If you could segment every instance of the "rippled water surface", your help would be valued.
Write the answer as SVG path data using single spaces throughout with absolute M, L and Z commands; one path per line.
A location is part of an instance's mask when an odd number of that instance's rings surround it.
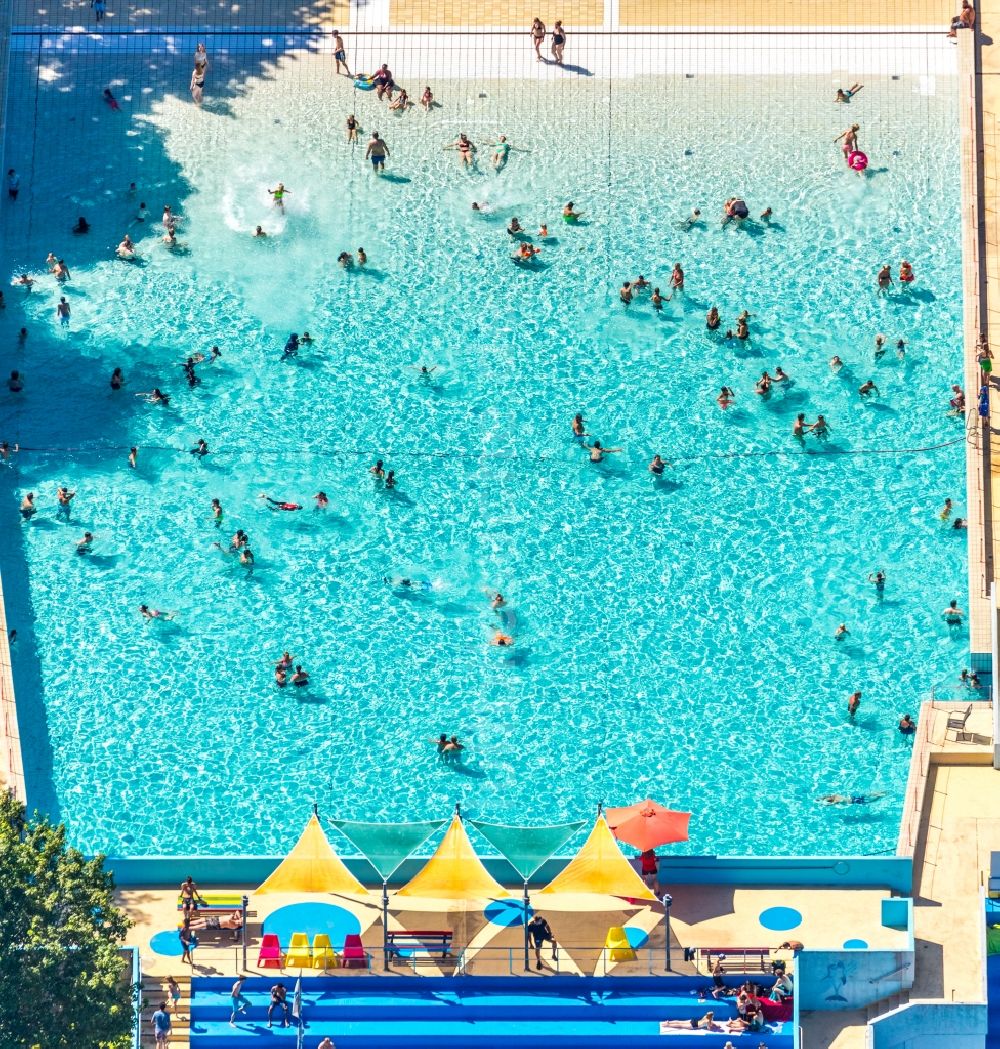
M 83 126 L 94 105 L 52 93 L 49 112 L 82 115 L 73 150 L 37 160 L 29 224 L 17 230 L 7 269 L 30 268 L 40 280 L 28 298 L 10 291 L 1 330 L 5 365 L 26 372 L 26 393 L 0 395 L 1 435 L 29 447 L 3 479 L 2 558 L 30 785 L 36 803 L 61 815 L 82 847 L 136 853 L 275 852 L 291 844 L 314 798 L 331 815 L 417 820 L 462 810 L 495 821 L 548 822 L 590 815 L 599 800 L 621 804 L 649 794 L 692 813 L 693 853 L 866 853 L 892 850 L 909 754 L 895 721 L 962 666 L 968 638 L 943 626 L 939 609 L 964 593 L 964 540 L 936 519 L 946 495 L 964 516 L 961 423 L 945 415 L 950 382 L 961 380 L 957 119 L 954 83 L 875 79 L 846 111 L 833 105 L 830 78 L 579 81 L 569 88 L 507 82 L 434 84 L 441 110 L 386 115 L 318 57 L 299 56 L 205 112 L 168 96 Z M 183 214 L 181 253 L 167 252 L 152 225 L 132 227 L 143 262 L 131 266 L 110 256 L 136 204 L 123 191 L 133 176 L 156 217 L 167 199 Z M 517 150 L 499 175 L 481 146 L 479 170 L 466 174 L 443 146 L 462 129 L 482 144 L 506 131 Z M 349 110 L 390 143 L 389 178 L 377 181 L 341 129 Z M 646 300 L 622 309 L 617 286 L 641 271 L 664 290 L 678 260 L 688 283 L 657 315 Z M 537 270 L 515 267 L 504 225 L 515 214 L 530 231 L 549 223 Z M 60 330 L 43 258 L 51 247 L 71 264 L 72 325 Z M 734 192 L 775 215 L 771 227 L 720 228 L 720 203 Z M 853 119 L 862 123 L 871 177 L 848 173 L 832 140 Z M 913 294 L 876 297 L 874 272 L 907 257 L 919 276 Z M 712 338 L 703 322 L 712 303 L 731 327 L 739 310 L 751 311 L 749 343 Z M 274 688 L 273 663 L 288 648 L 313 676 L 309 690 Z M 859 814 L 818 804 L 820 793 L 881 791 L 889 797 Z M 614 454 L 595 467 L 569 437 L 574 412 Z M 828 418 L 832 439 L 795 444 L 790 428 L 797 411 Z M 216 343 L 224 356 L 189 390 L 179 363 Z M 241 526 L 257 558 L 252 575 L 217 550 Z M 795 383 L 766 401 L 753 394 L 755 376 L 780 364 Z M 439 764 L 431 740 L 444 730 L 467 744 L 462 766 Z M 308 328 L 316 340 L 294 363 L 279 360 L 287 333 Z M 56 520 L 53 491 L 62 482 L 77 490 L 72 523 Z M 872 355 L 876 333 L 906 340 L 906 360 Z M 363 245 L 370 261 L 364 272 L 343 273 L 334 259 Z M 24 527 L 15 509 L 24 490 L 38 492 L 39 517 Z M 86 249 L 66 229 L 78 210 L 95 216 Z M 390 492 L 367 473 L 377 457 L 398 473 Z M 266 189 L 282 179 L 289 192 L 284 216 L 270 207 Z M 132 396 L 157 384 L 173 396 L 167 409 Z M 142 603 L 177 613 L 173 623 L 145 623 Z M 302 512 L 270 511 L 259 493 L 304 504 Z M 722 413 L 714 401 L 722 383 L 736 390 L 736 407 Z M 573 228 L 558 219 L 569 198 L 587 217 Z M 864 691 L 857 725 L 845 718 L 846 695 Z M 866 576 L 879 567 L 889 576 L 881 604 Z M 96 533 L 93 556 L 73 555 L 84 528 Z M 672 464 L 661 481 L 646 470 L 654 451 Z M 703 208 L 703 227 L 677 228 L 694 204 Z M 516 638 L 511 650 L 488 644 L 499 625 Z M 100 144 L 123 149 L 124 166 L 110 169 Z M 495 588 L 508 599 L 503 624 L 487 599 Z M 201 463 L 185 451 L 202 436 L 212 451 Z M 107 377 L 120 364 L 129 386 L 113 394 Z M 856 389 L 872 377 L 882 396 L 862 402 Z M 211 498 L 226 508 L 223 528 L 212 527 Z M 328 512 L 312 512 L 319 489 L 331 498 Z

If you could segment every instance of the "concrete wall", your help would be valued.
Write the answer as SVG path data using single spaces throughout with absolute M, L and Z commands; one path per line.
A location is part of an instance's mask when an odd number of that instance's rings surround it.
M 985 1003 L 912 1002 L 872 1022 L 868 1030 L 868 1044 L 871 1049 L 968 1049 L 984 1049 L 987 1028 L 987 1007 Z
M 795 971 L 801 1011 L 845 1011 L 858 1009 L 912 987 L 915 959 L 912 951 L 858 950 L 806 950 L 796 956 Z
M 884 887 L 903 894 L 909 893 L 912 882 L 912 860 L 908 857 L 784 858 L 708 857 L 668 857 L 661 862 L 660 881 L 664 891 L 677 884 L 722 884 L 738 886 L 793 886 Z M 256 886 L 263 882 L 280 861 L 280 857 L 108 857 L 107 864 L 120 887 L 178 885 L 189 873 L 204 887 Z M 518 885 L 522 880 L 504 859 L 486 858 L 484 863 L 496 879 L 507 885 Z M 347 865 L 365 885 L 380 885 L 380 880 L 366 860 L 344 856 Z M 568 856 L 548 861 L 531 882 L 538 887 L 550 881 L 569 861 Z M 420 869 L 425 859 L 417 858 L 406 861 L 391 882 L 401 886 Z

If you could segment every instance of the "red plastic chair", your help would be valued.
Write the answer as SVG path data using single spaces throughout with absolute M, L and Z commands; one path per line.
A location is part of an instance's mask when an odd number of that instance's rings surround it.
M 359 934 L 348 934 L 345 938 L 341 959 L 344 968 L 368 968 L 367 954 L 364 948 Z
M 281 970 L 283 966 L 283 959 L 279 940 L 277 935 L 272 933 L 263 935 L 258 960 L 257 967 L 261 969 L 266 968 L 273 968 Z

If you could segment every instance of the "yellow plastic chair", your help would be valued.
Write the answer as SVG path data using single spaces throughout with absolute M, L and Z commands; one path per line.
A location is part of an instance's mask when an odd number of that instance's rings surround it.
M 339 957 L 333 948 L 328 934 L 316 934 L 313 941 L 312 950 L 312 968 L 325 970 L 339 966 Z
M 307 933 L 293 933 L 285 959 L 285 968 L 311 968 L 311 953 Z
M 611 927 L 608 931 L 605 943 L 605 949 L 607 953 L 607 961 L 620 961 L 635 960 L 636 952 L 629 942 L 624 927 Z

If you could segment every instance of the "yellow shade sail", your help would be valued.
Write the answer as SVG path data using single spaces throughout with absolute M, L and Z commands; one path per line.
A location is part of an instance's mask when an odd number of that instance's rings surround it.
M 396 895 L 448 899 L 489 899 L 508 896 L 508 892 L 490 875 L 473 849 L 461 819 L 456 814 L 440 844 L 426 864 Z
M 334 893 L 367 894 L 367 890 L 349 870 L 334 851 L 314 814 L 310 818 L 298 842 L 288 855 L 258 889 L 257 893 Z
M 622 853 L 604 817 L 600 816 L 586 841 L 572 861 L 540 893 L 584 893 L 608 895 L 631 899 L 656 900 L 655 896 Z

